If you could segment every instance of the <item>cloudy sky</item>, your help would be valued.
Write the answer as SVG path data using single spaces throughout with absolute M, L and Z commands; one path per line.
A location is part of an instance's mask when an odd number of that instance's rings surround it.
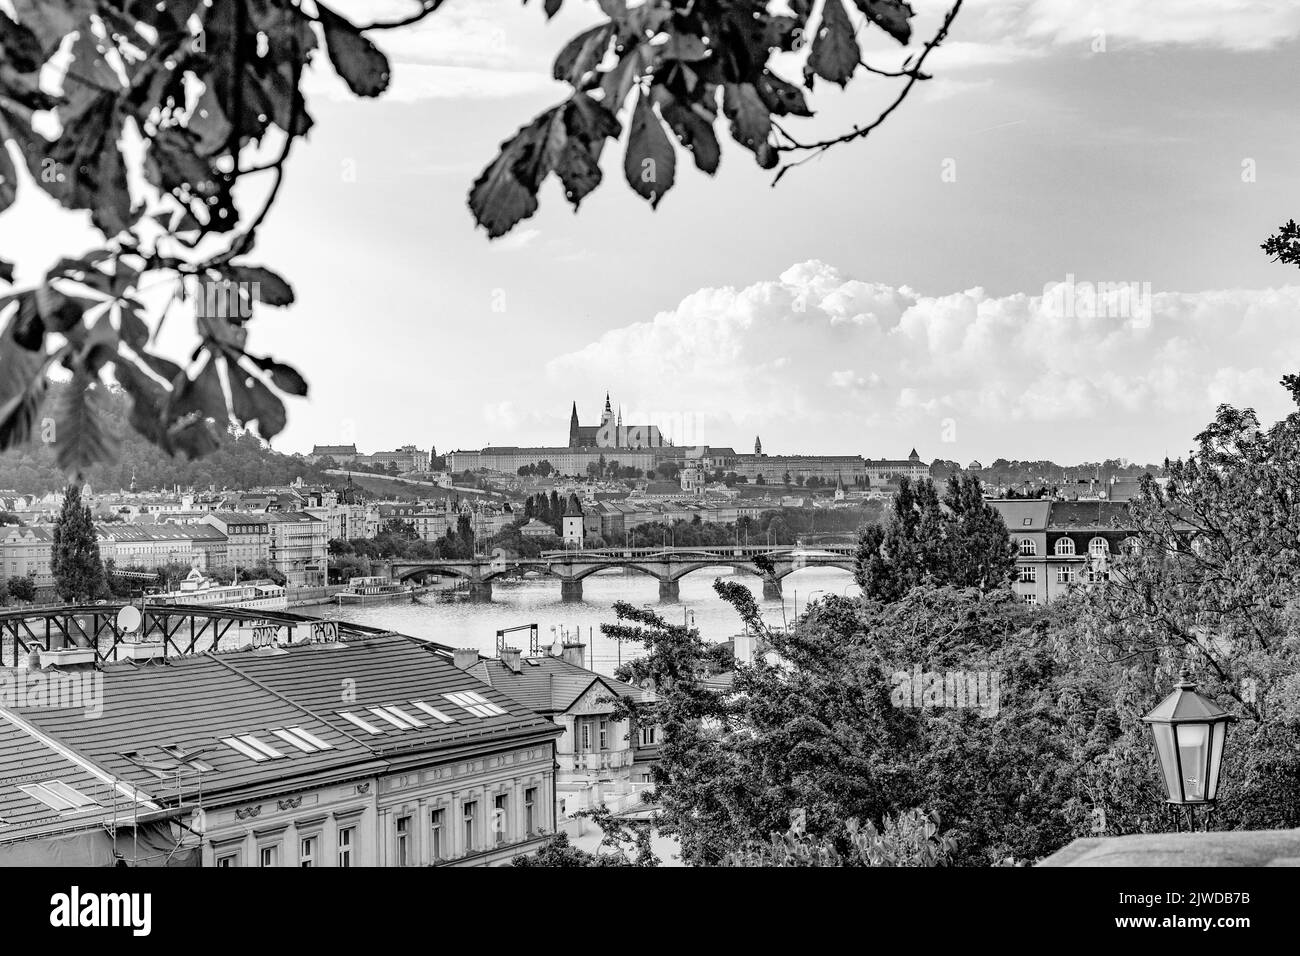
M 574 214 L 552 182 L 537 215 L 495 244 L 474 228 L 464 196 L 500 141 L 565 92 L 547 77 L 554 51 L 599 17 L 595 3 L 569 0 L 554 22 L 516 0 L 455 0 L 416 28 L 378 38 L 395 62 L 393 87 L 383 101 L 353 101 L 323 63 L 310 83 L 317 128 L 293 161 L 278 209 L 260 234 L 258 256 L 295 283 L 298 305 L 258 319 L 251 344 L 296 362 L 312 381 L 312 400 L 295 404 L 280 449 L 353 440 L 368 452 L 408 442 L 447 448 L 564 442 L 571 400 L 589 422 L 609 389 L 631 423 L 653 420 L 679 441 L 749 448 L 758 433 L 768 453 L 814 452 L 955 458 L 1155 459 L 1183 452 L 1220 402 L 1253 405 L 1268 419 L 1286 411 L 1276 379 L 1300 368 L 1300 274 L 1267 261 L 1258 246 L 1278 224 L 1300 213 L 1300 127 L 1294 105 L 1300 5 L 1291 0 L 968 0 L 948 43 L 929 61 L 937 75 L 875 134 L 789 173 L 777 188 L 740 148 L 727 148 L 716 178 L 679 166 L 678 184 L 654 213 L 622 183 L 621 149 L 605 151 L 606 183 Z M 28 278 L 68 250 L 72 218 L 38 198 L 0 222 L 0 253 L 17 257 Z M 874 116 L 893 81 L 876 79 L 841 92 L 820 84 L 804 133 L 837 131 Z M 916 0 L 918 35 L 931 33 L 945 5 Z M 1095 302 L 1094 284 L 1123 285 L 1134 294 Z M 882 66 L 901 59 L 888 43 L 874 43 L 872 60 Z M 351 9 L 408 9 L 397 1 L 354 3 Z M 793 57 L 778 68 L 797 81 L 801 64 Z

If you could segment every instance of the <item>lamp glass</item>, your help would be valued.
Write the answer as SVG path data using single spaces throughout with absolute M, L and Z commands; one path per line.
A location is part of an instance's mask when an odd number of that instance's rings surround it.
M 1181 803 L 1183 799 L 1177 769 L 1176 747 L 1172 725 L 1165 723 L 1152 723 L 1151 727 L 1157 748 L 1157 752 L 1164 777 L 1166 787 L 1170 800 Z
M 1210 763 L 1208 749 L 1211 740 L 1210 725 L 1198 723 L 1176 725 L 1175 730 L 1179 756 L 1179 769 L 1182 776 L 1184 800 L 1198 802 L 1207 799 L 1206 775 Z
M 1213 800 L 1217 798 L 1217 788 L 1219 779 L 1227 726 L 1227 722 L 1223 721 L 1215 724 L 1212 729 L 1213 737 L 1211 749 L 1211 759 L 1208 780 L 1209 793 L 1208 799 Z

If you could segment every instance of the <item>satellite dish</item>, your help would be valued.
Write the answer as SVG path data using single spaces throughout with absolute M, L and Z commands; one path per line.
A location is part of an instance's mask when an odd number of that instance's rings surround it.
M 552 656 L 558 657 L 562 656 L 564 648 L 562 643 L 558 641 L 551 645 L 550 652 Z
M 134 633 L 140 626 L 142 617 L 139 609 L 133 605 L 127 605 L 120 609 L 116 618 L 116 626 L 122 633 Z

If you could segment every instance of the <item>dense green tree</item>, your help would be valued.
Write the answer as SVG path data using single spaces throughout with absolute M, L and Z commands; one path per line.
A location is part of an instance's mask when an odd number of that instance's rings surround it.
M 652 772 L 660 829 L 680 840 L 687 862 L 714 864 L 751 851 L 787 829 L 792 809 L 802 809 L 809 838 L 851 858 L 856 836 L 848 821 L 879 828 L 922 804 L 944 821 L 953 863 L 984 864 L 1037 859 L 1091 829 L 1091 803 L 1076 771 L 1076 761 L 1113 714 L 1113 686 L 1102 672 L 1081 675 L 1067 668 L 1047 637 L 1053 618 L 1018 602 L 1010 592 L 920 586 L 890 604 L 831 596 L 817 603 L 791 631 L 767 631 L 748 590 L 734 583 L 715 584 L 770 655 L 735 668 L 730 693 L 714 690 L 698 679 L 716 663 L 696 632 L 659 619 L 649 610 L 620 606 L 618 624 L 603 628 L 609 636 L 639 644 L 645 653 L 625 668 L 625 677 L 655 687 L 655 701 L 620 703 L 625 712 L 662 727 L 661 761 Z M 1142 806 L 1152 815 L 1162 807 L 1148 749 L 1140 774 Z
M 808 834 L 805 811 L 798 809 L 793 812 L 789 829 L 783 834 L 772 833 L 767 844 L 757 843 L 727 856 L 721 863 L 725 866 L 798 867 L 851 866 L 928 867 L 946 865 L 954 855 L 957 844 L 952 835 L 940 835 L 940 821 L 938 812 L 923 813 L 919 810 L 887 817 L 880 831 L 870 820 L 863 826 L 855 819 L 845 823 L 847 852 L 841 852 L 835 841 L 824 837 L 814 838 Z
M 35 601 L 37 593 L 35 582 L 31 576 L 11 576 L 7 582 L 8 593 L 13 600 L 29 602 Z
M 557 831 L 537 853 L 516 858 L 510 865 L 519 867 L 655 867 L 660 863 L 651 846 L 651 830 L 648 823 L 615 817 L 604 804 L 590 810 L 580 811 L 574 816 L 592 820 L 603 834 L 597 852 L 587 852 L 572 846 L 567 833 Z
M 457 527 L 456 532 L 467 552 L 467 556 L 473 556 L 475 535 L 470 514 L 461 513 L 457 519 Z
M 945 509 L 942 530 L 944 553 L 942 557 L 939 583 L 990 590 L 1001 588 L 1009 584 L 1014 573 L 1017 550 L 1010 538 L 1004 521 L 999 512 L 984 500 L 980 481 L 972 475 L 949 477 L 943 502 Z
M 888 519 L 883 526 L 867 526 L 862 530 L 855 565 L 855 579 L 867 597 L 883 601 L 897 600 L 912 587 L 927 581 L 936 581 L 940 567 L 941 533 L 943 518 L 939 500 L 932 483 L 926 479 L 916 483 L 904 478 L 899 484 Z
M 65 489 L 62 508 L 53 528 L 53 540 L 51 552 L 51 569 L 55 579 L 55 588 L 62 601 L 74 603 L 97 599 L 109 592 L 90 508 L 83 503 L 80 485 L 71 484 Z
M 983 500 L 978 479 L 971 476 L 950 477 L 944 498 L 940 501 L 932 481 L 901 479 L 889 517 L 883 526 L 867 525 L 860 535 L 854 576 L 868 598 L 883 601 L 897 600 L 911 588 L 921 584 L 968 586 L 990 591 L 1005 587 L 1010 582 L 1015 563 L 1015 550 L 999 513 Z

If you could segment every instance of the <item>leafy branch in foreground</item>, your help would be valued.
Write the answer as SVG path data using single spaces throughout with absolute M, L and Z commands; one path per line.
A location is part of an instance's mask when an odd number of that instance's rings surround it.
M 955 0 L 934 36 L 898 70 L 880 70 L 864 63 L 857 36 L 861 28 L 879 29 L 904 46 L 911 40 L 913 9 L 901 0 L 790 0 L 787 12 L 774 12 L 757 0 L 698 2 L 650 0 L 638 6 L 609 1 L 600 4 L 608 19 L 573 38 L 555 58 L 551 75 L 574 88 L 571 97 L 537 116 L 503 144 L 499 155 L 483 172 L 470 194 L 470 209 L 492 238 L 502 235 L 538 210 L 537 194 L 545 178 L 554 173 L 574 208 L 602 182 L 599 160 L 607 139 L 618 140 L 624 131 L 618 117 L 630 111 L 623 170 L 630 187 L 655 208 L 675 183 L 678 168 L 674 137 L 700 170 L 712 176 L 720 165 L 721 151 L 715 129 L 720 111 L 732 139 L 751 152 L 760 168 L 776 168 L 784 152 L 800 158 L 783 165 L 775 177 L 836 145 L 865 137 L 899 107 L 917 82 L 930 78 L 923 70 L 925 59 L 944 39 L 963 2 Z M 802 85 L 811 92 L 818 78 L 845 87 L 858 72 L 905 80 L 887 107 L 872 120 L 832 139 L 802 143 L 784 129 L 777 118 L 814 116 L 802 89 L 773 71 L 774 58 L 807 49 Z M 545 4 L 548 17 L 561 9 L 559 0 Z M 856 8 L 861 19 L 856 24 L 849 8 Z
M 96 388 L 113 380 L 132 397 L 131 426 L 164 450 L 191 458 L 211 453 L 231 421 L 269 441 L 286 427 L 285 396 L 306 396 L 308 383 L 291 365 L 249 349 L 248 324 L 260 308 L 292 305 L 291 285 L 271 269 L 247 258 L 280 192 L 293 146 L 315 125 L 302 95 L 302 78 L 322 54 L 354 95 L 376 98 L 390 85 L 390 63 L 371 35 L 410 26 L 440 10 L 444 0 L 421 0 L 404 16 L 358 24 L 318 0 L 16 0 L 0 12 L 0 215 L 11 208 L 22 190 L 40 189 L 69 210 L 83 211 L 104 240 L 98 247 L 57 261 L 35 285 L 0 297 L 0 452 L 29 439 L 50 373 L 68 378 L 73 387 L 55 422 L 62 466 L 75 476 L 113 453 L 96 410 Z M 507 142 L 470 191 L 469 205 L 477 222 L 496 238 L 536 211 L 542 181 L 555 173 L 575 207 L 602 182 L 599 160 L 606 141 L 626 135 L 625 178 L 655 208 L 675 182 L 678 145 L 709 175 L 719 167 L 718 123 L 765 168 L 774 168 L 782 154 L 810 155 L 870 133 L 923 78 L 924 58 L 944 37 L 962 1 L 956 0 L 937 34 L 896 71 L 864 64 L 858 34 L 879 30 L 903 46 L 911 41 L 913 8 L 902 0 L 792 0 L 775 14 L 762 0 L 600 0 L 601 21 L 566 44 L 554 61 L 553 75 L 573 88 L 568 99 L 535 118 Z M 863 73 L 904 82 L 882 115 L 835 140 L 801 144 L 777 123 L 779 118 L 812 116 L 805 92 L 773 71 L 774 58 L 808 49 L 802 87 L 812 91 L 817 78 L 842 86 Z M 194 319 L 197 344 L 185 357 L 159 354 L 157 333 L 173 311 Z M 14 265 L 0 260 L 0 282 L 13 283 Z M 544 14 L 553 18 L 563 0 L 543 0 Z

